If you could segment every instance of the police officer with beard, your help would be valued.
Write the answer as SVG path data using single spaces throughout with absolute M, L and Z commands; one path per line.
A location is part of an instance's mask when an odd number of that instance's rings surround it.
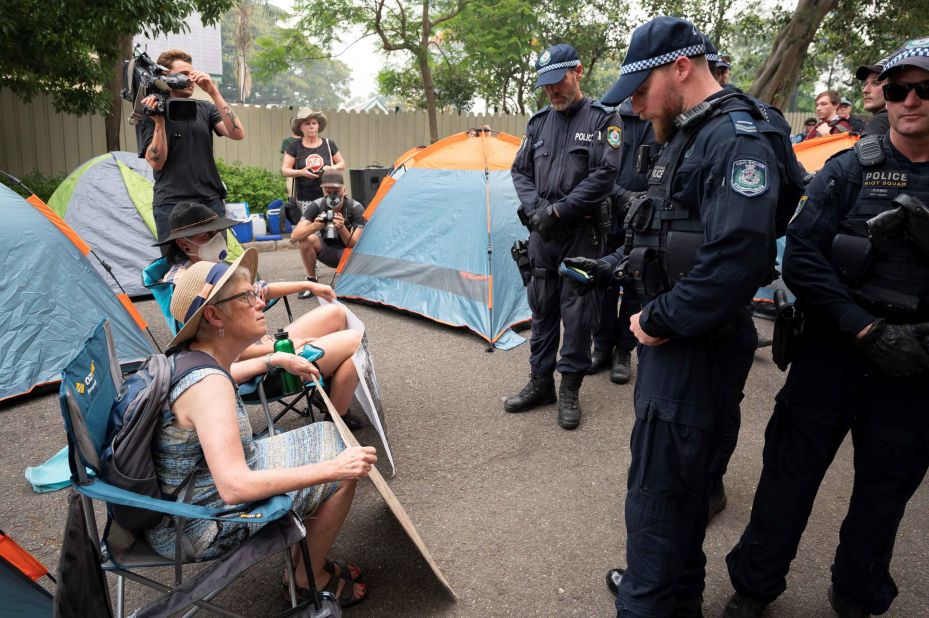
M 886 61 L 880 74 L 890 127 L 888 134 L 865 136 L 854 148 L 832 157 L 811 182 L 788 229 L 783 276 L 806 315 L 787 380 L 778 397 L 764 437 L 763 467 L 747 529 L 726 559 L 735 593 L 727 605 L 724 616 L 759 616 L 786 588 L 786 574 L 795 555 L 820 484 L 847 432 L 853 433 L 855 473 L 852 494 L 833 563 L 829 602 L 841 617 L 886 613 L 898 591 L 889 570 L 895 538 L 907 504 L 929 469 L 929 284 L 929 37 L 908 43 Z
M 591 330 L 597 319 L 599 293 L 581 295 L 558 276 L 559 263 L 567 256 L 579 255 L 594 258 L 603 255 L 603 233 L 609 225 L 609 196 L 613 188 L 619 165 L 621 133 L 619 120 L 611 110 L 583 95 L 579 85 L 584 71 L 575 49 L 567 44 L 558 44 L 544 51 L 535 62 L 537 74 L 536 87 L 544 87 L 551 104 L 530 118 L 523 141 L 512 166 L 512 178 L 521 203 L 519 217 L 529 229 L 529 257 L 532 275 L 527 291 L 532 317 L 530 344 L 530 381 L 519 393 L 504 400 L 506 412 L 521 412 L 555 401 L 553 372 L 557 370 L 562 376 L 558 398 L 558 424 L 567 430 L 579 426 L 581 414 L 577 394 L 591 362 Z M 564 325 L 564 338 L 557 361 L 561 321 Z
M 757 339 L 749 307 L 755 292 L 769 274 L 775 258 L 775 216 L 779 194 L 776 156 L 765 135 L 776 130 L 767 120 L 764 110 L 741 94 L 722 91 L 709 69 L 703 35 L 689 22 L 675 17 L 658 17 L 634 30 L 618 81 L 603 100 L 608 104 L 631 96 L 633 110 L 652 122 L 657 142 L 665 144 L 651 168 L 646 195 L 630 207 L 625 257 L 614 254 L 602 260 L 570 259 L 564 263 L 585 271 L 595 282 L 628 275 L 638 289 L 644 309 L 631 318 L 631 328 L 639 343 L 633 427 L 625 509 L 627 566 L 618 583 L 617 609 L 620 616 L 701 616 L 706 559 L 702 549 L 708 510 L 710 467 L 732 406 L 737 406 L 753 357 Z

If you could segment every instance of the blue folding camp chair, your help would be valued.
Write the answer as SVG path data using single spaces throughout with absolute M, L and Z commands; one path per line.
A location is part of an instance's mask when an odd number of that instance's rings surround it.
M 305 529 L 301 520 L 291 509 L 292 501 L 289 496 L 281 495 L 234 509 L 219 509 L 154 498 L 115 487 L 100 479 L 100 457 L 103 450 L 110 410 L 122 382 L 122 374 L 108 324 L 104 319 L 61 373 L 60 403 L 68 439 L 73 489 L 80 494 L 84 506 L 85 528 L 103 571 L 116 575 L 117 618 L 124 616 L 124 587 L 126 578 L 163 593 L 158 598 L 135 612 L 134 616 L 164 616 L 195 606 L 187 616 L 201 608 L 228 616 L 239 615 L 210 602 L 212 598 L 252 564 L 276 553 L 284 553 L 289 574 L 293 569 L 290 547 L 299 542 L 306 557 Z M 111 504 L 139 507 L 174 517 L 234 522 L 268 522 L 265 526 L 241 545 L 211 562 L 209 567 L 186 581 L 183 577 L 183 565 L 192 561 L 183 559 L 183 551 L 179 547 L 173 560 L 156 553 L 141 536 L 124 529 L 109 517 L 101 539 L 91 501 L 98 500 Z M 175 580 L 172 588 L 138 573 L 152 567 L 175 567 Z M 293 608 L 297 605 L 296 591 L 291 577 L 290 598 Z M 90 476 L 85 469 L 86 465 L 98 476 Z
M 315 421 L 314 406 L 322 408 L 322 404 L 315 401 L 314 395 L 315 387 L 306 385 L 300 393 L 280 393 L 281 371 L 279 368 L 274 371 L 258 376 L 255 380 L 239 386 L 239 394 L 247 405 L 261 405 L 267 421 L 267 432 L 272 433 L 277 422 L 290 411 L 309 418 L 311 423 Z M 173 335 L 177 334 L 182 326 L 171 314 L 170 305 L 174 290 L 174 283 L 162 281 L 170 266 L 165 258 L 161 257 L 151 263 L 142 271 L 142 284 L 150 291 L 157 302 Z M 287 296 L 280 299 L 273 299 L 266 304 L 265 311 L 282 301 L 286 311 L 288 323 L 293 322 L 293 316 Z M 278 403 L 282 407 L 272 414 L 270 404 Z

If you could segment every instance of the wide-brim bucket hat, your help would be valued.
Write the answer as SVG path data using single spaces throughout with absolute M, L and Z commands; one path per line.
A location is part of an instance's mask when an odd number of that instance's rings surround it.
M 300 127 L 307 119 L 315 118 L 319 125 L 318 133 L 322 133 L 325 129 L 327 125 L 327 118 L 323 112 L 319 111 L 314 111 L 308 107 L 298 108 L 291 122 L 291 129 L 294 134 L 301 134 Z
M 153 246 L 159 246 L 166 245 L 180 238 L 187 238 L 202 233 L 223 230 L 234 226 L 242 222 L 217 215 L 212 209 L 200 203 L 187 201 L 177 203 L 169 215 L 169 235 L 163 239 L 153 244 Z

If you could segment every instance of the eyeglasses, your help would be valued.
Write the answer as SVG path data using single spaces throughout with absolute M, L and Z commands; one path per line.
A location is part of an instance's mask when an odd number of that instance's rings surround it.
M 256 299 L 260 298 L 260 289 L 257 285 L 253 288 L 245 291 L 212 303 L 218 305 L 238 299 L 244 298 L 249 307 L 255 307 Z
M 918 97 L 923 100 L 929 100 L 929 80 L 915 83 L 901 82 L 895 82 L 884 84 L 882 88 L 885 100 L 891 102 L 903 102 L 907 97 L 911 90 L 915 90 Z

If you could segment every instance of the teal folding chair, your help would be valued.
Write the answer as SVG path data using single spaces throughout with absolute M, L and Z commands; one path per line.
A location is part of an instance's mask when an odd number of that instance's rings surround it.
M 206 609 L 225 616 L 239 615 L 212 602 L 212 598 L 255 562 L 278 553 L 284 553 L 289 575 L 294 572 L 289 548 L 299 542 L 304 553 L 306 531 L 300 518 L 291 510 L 292 499 L 284 494 L 236 508 L 220 509 L 154 498 L 115 487 L 102 480 L 101 459 L 111 407 L 122 382 L 122 374 L 108 324 L 104 319 L 97 327 L 63 371 L 59 399 L 68 439 L 72 486 L 83 502 L 86 532 L 103 571 L 116 576 L 117 618 L 124 616 L 124 588 L 126 578 L 162 593 L 159 597 L 133 613 L 136 617 L 173 615 L 194 605 L 188 616 L 200 609 Z M 92 500 L 146 509 L 177 518 L 253 523 L 258 520 L 268 523 L 241 545 L 209 563 L 208 568 L 185 580 L 182 566 L 191 562 L 178 546 L 173 559 L 164 558 L 148 545 L 144 537 L 125 529 L 109 516 L 101 538 L 92 506 Z M 174 567 L 174 586 L 167 586 L 142 574 L 147 569 Z M 297 607 L 296 591 L 292 576 L 289 583 L 291 607 Z M 84 467 L 91 469 L 96 476 L 89 475 Z

